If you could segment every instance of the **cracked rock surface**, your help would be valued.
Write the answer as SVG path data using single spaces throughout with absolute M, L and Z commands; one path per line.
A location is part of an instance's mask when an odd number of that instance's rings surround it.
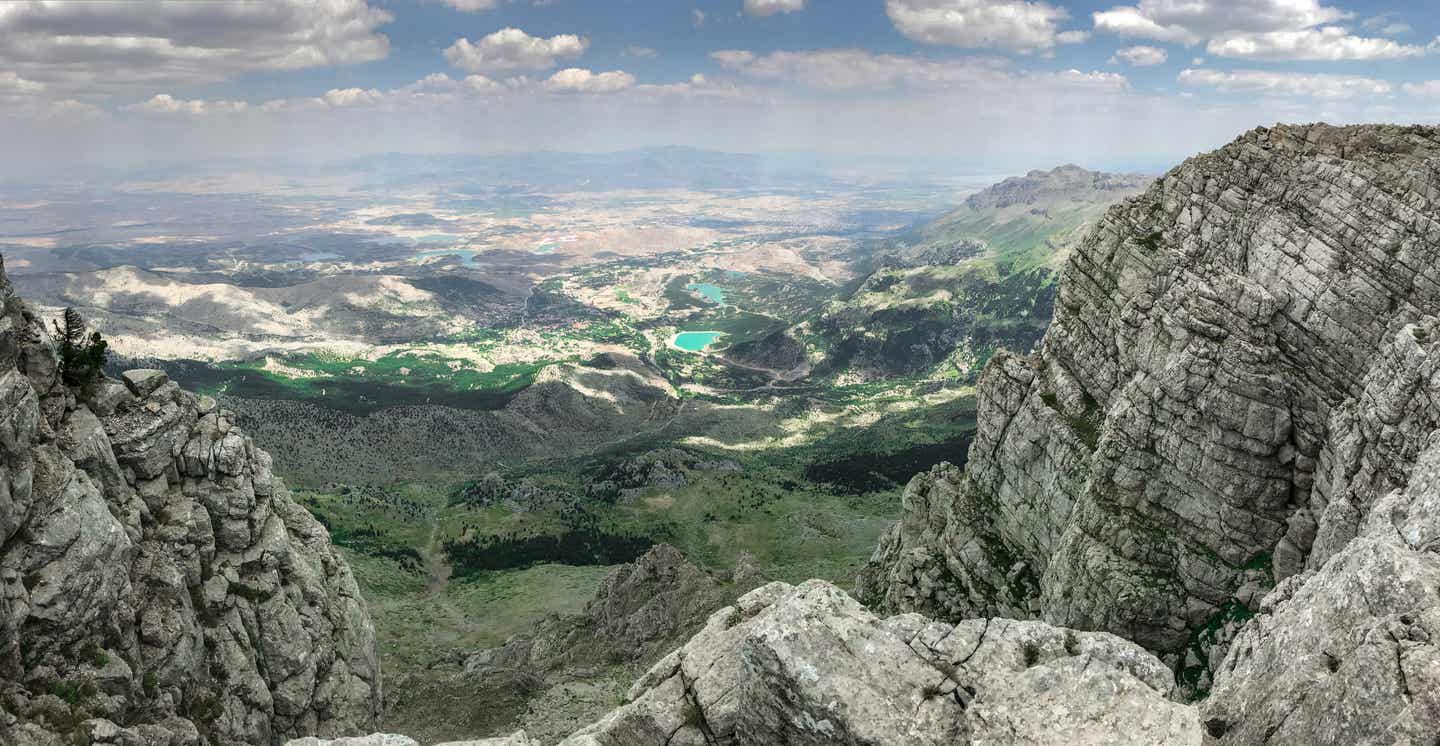
M 81 391 L 63 386 L 45 325 L 13 292 L 0 266 L 0 655 L 0 744 L 187 746 L 203 744 L 276 744 L 301 735 L 364 732 L 372 727 L 382 702 L 371 620 L 348 567 L 332 547 L 326 530 L 293 501 L 271 469 L 271 457 L 252 443 L 212 399 L 185 392 L 158 371 L 129 371 L 119 380 L 103 379 Z
M 1316 547 L 1309 557 L 1311 568 L 1286 580 L 1262 601 L 1258 615 L 1242 628 L 1216 676 L 1216 685 L 1201 710 L 1209 733 L 1223 744 L 1435 743 L 1440 736 L 1440 548 L 1440 323 L 1433 321 L 1401 330 L 1377 359 L 1359 398 L 1332 416 L 1333 445 L 1321 460 L 1329 503 L 1321 510 Z
M 859 581 L 860 598 L 887 611 L 919 611 L 940 619 L 994 616 L 1033 617 L 1064 627 L 1110 631 L 1160 654 L 1192 697 L 1213 689 L 1219 702 L 1250 686 L 1257 701 L 1266 697 L 1256 672 L 1225 656 L 1233 645 L 1264 645 L 1260 630 L 1307 618 L 1306 639 L 1343 639 L 1353 648 L 1372 626 L 1365 616 L 1329 615 L 1330 629 L 1284 604 L 1383 604 L 1383 587 L 1421 581 L 1422 574 L 1384 583 L 1384 573 L 1363 574 L 1355 543 L 1372 541 L 1373 505 L 1407 486 L 1435 428 L 1434 317 L 1440 311 L 1440 130 L 1422 127 L 1306 125 L 1256 129 L 1214 152 L 1189 159 L 1136 198 L 1113 207 L 1074 252 L 1063 274 L 1054 321 L 1034 356 L 995 355 L 978 388 L 979 426 L 965 470 L 942 467 L 916 478 L 906 490 L 903 517 L 885 538 Z M 1233 732 L 1255 714 L 1232 699 L 1221 718 Z M 1340 588 L 1336 561 L 1350 563 L 1349 590 Z M 1417 573 L 1428 561 L 1393 565 L 1392 572 Z M 1301 590 L 1330 576 L 1328 593 Z
M 704 629 L 635 682 L 623 706 L 562 742 L 566 746 L 630 746 L 645 744 L 1024 744 L 1063 741 L 1073 744 L 1201 744 L 1201 731 L 1195 710 L 1170 699 L 1174 679 L 1162 663 L 1139 647 L 1107 633 L 1071 632 L 1033 621 L 973 620 L 954 625 L 933 622 L 915 613 L 880 619 L 833 585 L 815 579 L 797 586 L 776 582 L 754 590 L 711 616 Z

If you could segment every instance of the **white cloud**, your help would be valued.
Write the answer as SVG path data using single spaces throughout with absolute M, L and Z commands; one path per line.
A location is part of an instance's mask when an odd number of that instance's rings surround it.
M 625 48 L 622 52 L 622 56 L 645 59 L 652 59 L 658 57 L 659 53 L 656 49 L 648 47 L 631 45 Z
M 744 0 L 743 8 L 746 14 L 754 16 L 766 17 L 781 13 L 789 13 L 801 11 L 805 8 L 806 0 Z
M 886 12 L 896 29 L 905 36 L 918 42 L 973 48 L 999 48 L 1024 53 L 1050 50 L 1057 43 L 1071 43 L 1084 40 L 1071 34 L 1064 39 L 1057 38 L 1057 23 L 1068 18 L 1068 13 L 1062 8 L 1045 3 L 1022 0 L 886 0 Z
M 1093 14 L 1095 29 L 1124 36 L 1191 45 L 1205 43 L 1208 54 L 1222 57 L 1277 61 L 1328 61 L 1394 59 L 1424 55 L 1425 47 L 1403 44 L 1387 38 L 1356 36 L 1336 22 L 1352 17 L 1352 13 L 1322 4 L 1322 0 L 1141 0 L 1135 5 L 1123 5 Z M 1389 24 L 1385 15 L 1363 21 L 1362 26 L 1371 30 L 1386 28 L 1382 33 L 1399 32 L 1404 24 Z
M 481 12 L 494 9 L 498 4 L 498 0 L 440 0 L 446 5 L 456 10 L 463 12 Z
M 1319 0 L 1140 0 L 1137 5 L 1116 7 L 1094 14 L 1096 28 L 1103 31 L 1158 40 L 1193 44 L 1207 38 L 1229 33 L 1250 33 L 1304 29 L 1341 20 L 1349 16 L 1347 12 L 1322 6 Z
M 1158 41 L 1191 44 L 1197 43 L 1201 40 L 1198 36 L 1182 26 L 1174 25 L 1168 26 L 1162 25 L 1136 8 L 1132 7 L 1117 7 L 1110 10 L 1093 14 L 1094 23 L 1097 30 L 1130 37 L 1146 38 Z
M 148 100 L 126 107 L 126 110 L 145 113 L 201 115 L 239 113 L 248 110 L 249 105 L 243 101 L 209 100 L 198 99 L 190 100 L 177 99 L 168 94 L 157 94 Z
M 548 38 L 534 37 L 517 28 L 506 28 L 483 37 L 479 42 L 471 42 L 466 38 L 461 38 L 444 51 L 445 58 L 455 67 L 473 72 L 520 70 L 543 70 L 556 67 L 560 60 L 576 58 L 582 55 L 588 47 L 588 40 L 573 34 L 558 35 Z
M 1089 32 L 1081 30 L 1068 30 L 1060 33 L 1056 35 L 1056 41 L 1061 44 L 1075 44 L 1082 43 L 1088 40 L 1092 36 Z
M 700 28 L 705 24 L 707 17 L 704 11 L 697 8 L 692 10 L 692 25 L 696 28 Z
M 1118 49 L 1115 58 L 1132 66 L 1141 67 L 1158 65 L 1167 61 L 1168 55 L 1165 50 L 1157 47 L 1140 45 Z
M 544 82 L 544 88 L 549 91 L 569 93 L 613 93 L 634 87 L 636 82 L 634 76 L 622 71 L 614 71 L 595 73 L 587 69 L 569 68 L 557 72 Z
M 463 78 L 462 84 L 467 88 L 472 91 L 483 93 L 499 92 L 505 89 L 504 85 L 494 80 L 483 75 L 473 74 Z
M 1186 69 L 1179 74 L 1178 79 L 1182 84 L 1199 87 L 1208 87 L 1226 93 L 1262 93 L 1289 96 L 1304 96 L 1321 98 L 1340 99 L 1356 96 L 1386 95 L 1392 91 L 1392 84 L 1378 79 L 1352 75 L 1296 73 L 1253 70 L 1226 71 Z
M 710 56 L 727 69 L 756 78 L 792 82 L 815 88 L 837 90 L 860 89 L 883 89 L 903 87 L 937 89 L 973 89 L 1002 90 L 1019 82 L 1118 89 L 1126 86 L 1128 81 L 1123 75 L 1099 72 L 1092 73 L 1070 70 L 1054 73 L 1033 73 L 1017 74 L 1008 70 L 1004 60 L 974 58 L 942 61 L 913 56 L 877 54 L 857 49 L 796 52 L 784 51 L 761 55 L 745 50 L 721 50 Z
M 393 19 L 391 14 L 362 0 L 271 0 L 255 3 L 130 0 L 123 2 L 88 2 L 84 0 L 61 0 L 43 3 L 5 3 L 0 6 L 0 68 L 60 90 L 86 94 L 131 90 L 139 86 L 216 82 L 246 72 L 287 70 L 373 61 L 388 55 L 388 39 L 376 30 Z
M 343 89 L 333 89 L 325 93 L 321 98 L 333 108 L 376 104 L 384 100 L 385 94 L 375 88 L 365 89 L 352 87 Z
M 1327 61 L 1393 59 L 1422 56 L 1428 51 L 1420 46 L 1402 44 L 1390 39 L 1351 36 L 1345 27 L 1327 26 L 1316 29 L 1239 34 L 1212 39 L 1207 46 L 1207 53 L 1223 57 L 1264 60 L 1320 60 Z

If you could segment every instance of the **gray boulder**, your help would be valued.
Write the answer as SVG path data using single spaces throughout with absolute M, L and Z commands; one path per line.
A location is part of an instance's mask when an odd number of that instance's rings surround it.
M 797 587 L 778 582 L 761 587 L 712 615 L 702 631 L 639 678 L 621 707 L 562 742 L 567 746 L 635 746 L 643 744 L 944 744 L 989 743 L 1200 744 L 1201 732 L 1195 711 L 1170 699 L 1174 684 L 1168 669 L 1141 648 L 1111 635 L 1060 630 L 1038 622 L 975 620 L 951 626 L 910 614 L 879 620 L 834 585 L 810 580 Z

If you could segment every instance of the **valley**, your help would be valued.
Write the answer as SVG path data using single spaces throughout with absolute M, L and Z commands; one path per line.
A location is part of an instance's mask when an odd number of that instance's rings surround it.
M 582 612 L 611 569 L 667 544 L 717 579 L 743 572 L 796 584 L 814 577 L 850 586 L 900 509 L 902 486 L 941 461 L 963 466 L 976 422 L 975 379 L 996 350 L 1028 351 L 1043 335 L 1054 307 L 1058 268 L 1085 226 L 1150 180 L 1063 167 L 989 185 L 949 179 L 854 184 L 817 171 L 785 173 L 740 162 L 721 175 L 706 173 L 716 154 L 668 150 L 603 156 L 584 173 L 628 173 L 610 186 L 562 170 L 548 186 L 484 170 L 494 164 L 396 158 L 274 193 L 224 193 L 173 199 L 146 221 L 116 219 L 132 193 L 183 192 L 194 183 L 116 185 L 81 231 L 54 236 L 0 237 L 11 275 L 46 314 L 75 306 L 111 341 L 114 369 L 159 368 L 188 388 L 211 395 L 275 455 L 275 467 L 349 560 L 374 618 L 380 662 L 392 681 L 386 729 L 442 740 L 524 721 L 531 732 L 563 732 L 563 725 L 525 716 L 528 701 L 557 695 L 542 681 L 458 715 L 455 693 L 479 685 L 465 658 L 529 632 L 549 617 Z M 612 693 L 636 675 L 632 662 L 565 672 L 566 683 Z M 72 195 L 55 194 L 28 207 L 27 224 L 70 213 Z M 614 705 L 608 694 L 569 714 L 583 722 Z M 212 213 L 235 213 L 234 235 L 214 236 Z M 525 173 L 545 173 L 544 157 L 531 156 Z M 430 717 L 433 701 L 447 701 L 447 718 Z

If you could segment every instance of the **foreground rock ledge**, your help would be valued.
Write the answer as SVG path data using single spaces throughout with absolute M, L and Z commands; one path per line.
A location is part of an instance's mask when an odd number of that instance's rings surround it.
M 1106 633 L 1073 632 L 1038 622 L 996 619 L 940 624 L 913 613 L 880 620 L 835 586 L 814 579 L 797 587 L 777 582 L 756 589 L 710 617 L 704 629 L 649 670 L 631 688 L 625 704 L 564 740 L 562 746 L 847 745 L 1009 744 L 1064 743 L 1198 746 L 1203 739 L 1195 710 L 1172 700 L 1173 676 L 1160 661 L 1136 645 Z M 411 746 L 409 738 L 379 736 L 330 742 L 328 746 Z M 489 746 L 535 744 L 520 733 L 506 739 L 472 742 Z M 327 746 L 326 742 L 304 739 L 289 746 Z

